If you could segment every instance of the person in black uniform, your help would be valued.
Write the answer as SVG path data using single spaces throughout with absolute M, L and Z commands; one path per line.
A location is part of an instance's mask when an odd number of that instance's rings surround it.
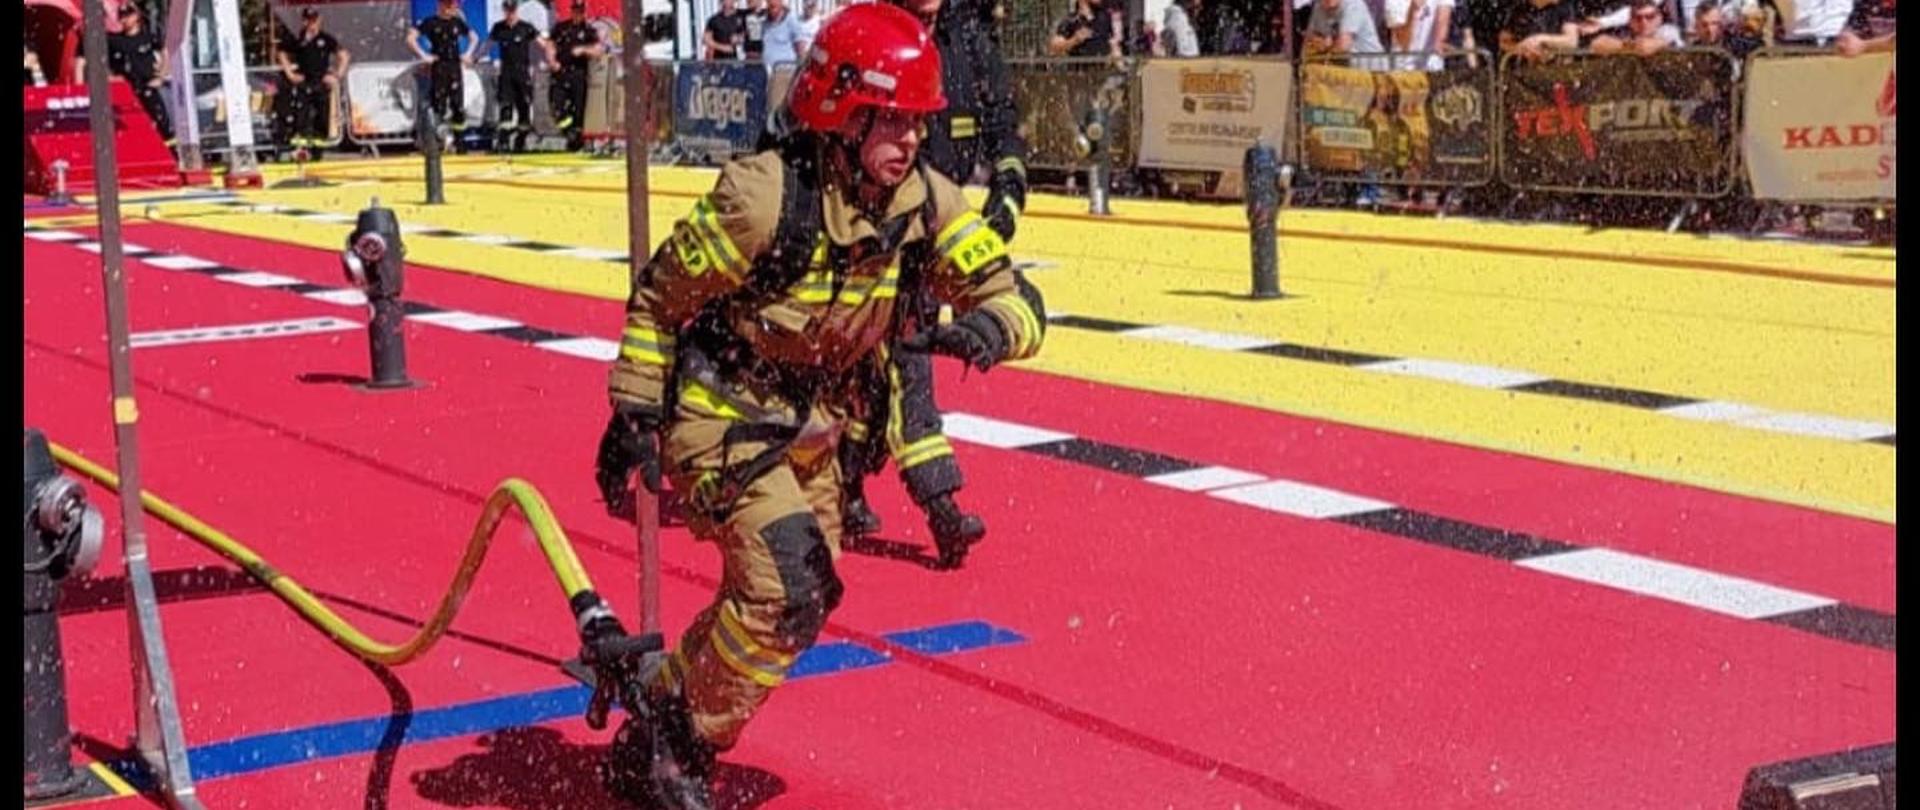
M 532 74 L 528 47 L 536 42 L 546 53 L 545 61 L 552 62 L 553 47 L 549 39 L 535 27 L 518 16 L 518 0 L 504 0 L 502 7 L 505 16 L 493 26 L 488 38 L 499 47 L 496 101 L 500 111 L 500 119 L 496 131 L 496 151 L 524 151 L 527 136 L 531 130 Z
M 448 125 L 455 134 L 464 131 L 467 126 L 464 99 L 463 68 L 471 63 L 480 43 L 479 38 L 460 14 L 458 0 L 440 0 L 436 14 L 420 21 L 408 31 L 407 43 L 417 56 L 428 65 L 430 84 L 428 105 L 438 121 Z M 428 48 L 425 52 L 418 46 L 421 38 L 427 39 Z M 463 45 L 465 39 L 472 39 L 471 44 Z
M 333 91 L 350 60 L 349 54 L 332 35 L 322 30 L 318 9 L 310 7 L 302 10 L 302 27 L 298 33 L 289 33 L 279 42 L 275 55 L 282 72 L 280 117 L 273 132 L 281 147 L 318 147 L 324 143 L 331 124 L 329 109 Z M 319 159 L 319 149 L 310 149 L 313 159 Z
M 550 89 L 550 99 L 556 126 L 565 133 L 569 150 L 581 149 L 589 70 L 592 60 L 604 52 L 598 32 L 586 19 L 587 8 L 584 0 L 573 0 L 569 18 L 554 25 L 550 37 L 556 56 L 552 64 L 554 72 Z
M 137 3 L 128 2 L 119 7 L 120 32 L 108 34 L 108 66 L 111 74 L 123 78 L 129 85 L 168 147 L 174 147 L 175 141 L 170 114 L 161 90 L 163 85 L 164 43 L 159 33 L 146 27 L 146 15 Z M 84 59 L 79 59 L 76 64 L 84 66 Z

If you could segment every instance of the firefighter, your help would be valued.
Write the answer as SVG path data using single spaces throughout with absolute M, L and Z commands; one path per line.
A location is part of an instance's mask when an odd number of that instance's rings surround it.
M 319 159 L 319 147 L 325 144 L 332 123 L 330 109 L 334 91 L 350 62 L 350 55 L 332 35 L 322 30 L 320 12 L 309 6 L 301 11 L 302 25 L 298 33 L 290 33 L 281 39 L 275 53 L 282 74 L 281 83 L 282 112 L 275 133 L 282 146 L 309 148 L 313 159 Z
M 579 150 L 584 142 L 582 133 L 589 80 L 589 70 L 592 60 L 605 52 L 596 28 L 587 21 L 587 6 L 584 0 L 575 0 L 571 4 L 571 17 L 552 26 L 550 38 L 555 55 L 550 62 L 551 70 L 550 102 L 556 126 L 566 135 L 568 150 Z
M 164 82 L 165 47 L 159 32 L 146 28 L 146 13 L 134 2 L 126 2 L 118 8 L 118 18 L 122 30 L 107 35 L 109 73 L 126 81 L 168 147 L 176 145 L 170 114 L 162 90 Z M 84 57 L 75 57 L 76 75 L 84 81 Z
M 437 121 L 447 126 L 455 135 L 455 141 L 467 127 L 464 97 L 464 68 L 471 63 L 482 41 L 460 14 L 459 0 L 439 0 L 436 14 L 421 20 L 408 30 L 407 45 L 429 70 L 429 96 L 426 108 L 432 111 Z M 428 49 L 423 51 L 418 43 L 423 38 L 428 42 Z M 461 40 L 472 40 L 468 45 Z
M 897 0 L 897 4 L 928 24 L 941 55 L 947 110 L 929 117 L 922 159 L 947 177 L 965 184 L 980 170 L 988 173 L 989 194 L 982 215 L 1009 242 L 1025 201 L 1025 145 L 1017 134 L 1018 114 L 1007 69 L 976 0 Z M 867 388 L 876 395 L 866 411 L 871 417 L 850 430 L 850 440 L 842 445 L 841 460 L 847 481 L 846 530 L 854 535 L 877 533 L 881 523 L 866 502 L 862 480 L 891 456 L 912 500 L 926 512 L 942 569 L 960 566 L 970 546 L 983 538 L 987 527 L 981 517 L 961 511 L 953 497 L 965 482 L 943 429 L 933 392 L 932 365 L 926 354 L 885 351 L 877 359 Z M 938 306 L 914 290 L 909 292 L 910 312 L 928 324 L 938 318 Z
M 825 23 L 788 99 L 794 131 L 779 148 L 731 162 L 635 278 L 620 353 L 609 375 L 613 410 L 596 462 L 596 479 L 612 513 L 634 508 L 627 480 L 636 469 L 646 490 L 657 492 L 663 467 L 676 491 L 688 493 L 688 522 L 697 537 L 720 546 L 723 584 L 657 671 L 646 678 L 644 706 L 619 729 L 606 774 L 611 791 L 649 807 L 705 808 L 714 755 L 729 748 L 799 655 L 812 646 L 844 591 L 834 565 L 840 549 L 840 480 L 835 445 L 851 405 L 846 376 L 900 329 L 897 290 L 922 282 L 958 313 L 950 324 L 931 324 L 897 341 L 901 351 L 947 353 L 981 369 L 1038 352 L 1045 312 L 1038 291 L 1012 272 L 1003 239 L 968 204 L 957 185 L 916 162 L 922 121 L 945 106 L 938 55 L 918 19 L 888 4 L 851 5 Z
M 545 53 L 545 62 L 551 62 L 555 56 L 552 42 L 534 26 L 519 17 L 517 9 L 519 0 L 504 0 L 502 4 L 503 18 L 494 24 L 489 33 L 489 40 L 497 44 L 499 49 L 496 99 L 500 113 L 496 141 L 496 151 L 524 151 L 527 137 L 531 130 L 532 77 L 529 46 L 536 43 Z

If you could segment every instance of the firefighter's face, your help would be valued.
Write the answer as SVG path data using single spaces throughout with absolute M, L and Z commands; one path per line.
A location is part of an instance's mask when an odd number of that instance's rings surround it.
M 860 142 L 859 157 L 862 168 L 869 177 L 882 186 L 893 187 L 903 181 L 914 164 L 921 139 L 923 116 L 917 113 L 875 108 L 872 113 L 870 126 L 865 127 L 865 138 Z
M 899 0 L 898 4 L 902 9 L 914 14 L 924 21 L 932 20 L 937 16 L 942 4 L 943 0 Z

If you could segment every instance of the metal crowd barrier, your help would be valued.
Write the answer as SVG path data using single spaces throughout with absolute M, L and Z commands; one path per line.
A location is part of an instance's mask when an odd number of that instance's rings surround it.
M 1338 55 L 1317 55 L 1301 60 L 1296 88 L 1294 139 L 1299 161 L 1320 181 L 1377 183 L 1405 186 L 1477 187 L 1492 182 L 1495 172 L 1499 118 L 1495 62 L 1486 50 L 1471 51 Z
M 1730 193 L 1735 173 L 1735 127 L 1739 98 L 1732 56 L 1722 48 L 1671 48 L 1651 55 L 1557 52 L 1538 62 L 1517 60 L 1510 53 L 1501 61 L 1500 104 L 1502 127 L 1497 161 L 1501 180 L 1514 189 L 1571 193 L 1712 199 Z
M 1133 60 L 1114 60 L 1099 58 L 1007 59 L 1020 116 L 1020 131 L 1029 146 L 1028 167 L 1071 171 L 1085 166 L 1087 158 L 1080 138 L 1095 103 L 1107 104 L 1109 133 L 1105 133 L 1114 166 L 1127 168 L 1137 164 L 1138 147 L 1137 132 L 1141 111 L 1137 65 Z
M 1895 98 L 1893 54 L 1867 54 L 1849 59 L 1838 57 L 1832 49 L 1772 45 L 1750 52 L 1741 68 L 1741 117 L 1739 121 L 1740 142 L 1735 150 L 1740 184 L 1748 195 L 1757 200 L 1830 207 L 1867 206 L 1892 207 L 1895 202 L 1893 191 Z M 1854 176 L 1825 184 L 1828 191 L 1843 187 L 1858 190 L 1850 196 L 1826 196 L 1826 192 L 1770 193 L 1766 186 L 1781 186 L 1781 182 L 1753 184 L 1761 168 L 1754 165 L 1757 154 L 1777 143 L 1786 147 L 1780 151 L 1821 154 L 1847 153 L 1850 158 L 1834 161 L 1843 165 L 1825 167 L 1826 173 Z M 1814 92 L 1788 100 L 1752 97 L 1764 90 L 1752 80 L 1757 63 L 1831 56 L 1839 60 L 1827 66 L 1862 75 L 1817 81 Z M 1846 91 L 1861 87 L 1861 81 L 1873 82 L 1864 86 L 1875 96 L 1873 107 L 1856 109 Z M 1760 126 L 1772 126 L 1776 131 L 1755 131 Z M 1865 149 L 1882 146 L 1877 156 Z M 1784 112 L 1789 121 L 1781 121 L 1777 114 Z

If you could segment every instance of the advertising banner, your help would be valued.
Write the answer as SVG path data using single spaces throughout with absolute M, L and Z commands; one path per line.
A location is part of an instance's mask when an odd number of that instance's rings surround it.
M 1654 54 L 1564 58 L 1542 63 L 1509 61 L 1503 86 L 1504 138 L 1501 166 L 1502 177 L 1514 186 L 1599 193 L 1622 192 L 1664 196 L 1716 196 L 1731 188 L 1733 64 L 1723 51 L 1681 50 Z
M 1285 61 L 1242 59 L 1146 60 L 1141 70 L 1142 118 L 1138 165 L 1154 168 L 1239 171 L 1247 149 L 1261 139 L 1282 153 L 1292 99 L 1291 66 Z
M 415 65 L 411 63 L 371 63 L 350 65 L 346 79 L 350 137 L 361 142 L 406 140 L 414 137 L 417 86 Z M 470 66 L 463 69 L 463 101 L 469 125 L 478 125 L 488 121 L 489 101 L 494 84 Z
M 1475 185 L 1492 179 L 1492 74 L 1487 60 L 1470 65 L 1465 59 L 1449 59 L 1443 71 L 1376 72 L 1328 64 L 1305 64 L 1302 69 L 1301 125 L 1305 163 L 1322 177 L 1387 182 Z
M 1749 178 L 1755 198 L 1778 200 L 1892 200 L 1895 196 L 1895 55 L 1885 53 L 1849 58 L 1833 56 L 1755 58 L 1749 63 L 1743 141 Z
M 735 154 L 752 152 L 767 123 L 768 76 L 764 68 L 756 63 L 694 62 L 679 64 L 675 78 L 673 101 L 675 132 L 682 147 L 695 154 L 704 154 L 714 161 L 725 160 Z

